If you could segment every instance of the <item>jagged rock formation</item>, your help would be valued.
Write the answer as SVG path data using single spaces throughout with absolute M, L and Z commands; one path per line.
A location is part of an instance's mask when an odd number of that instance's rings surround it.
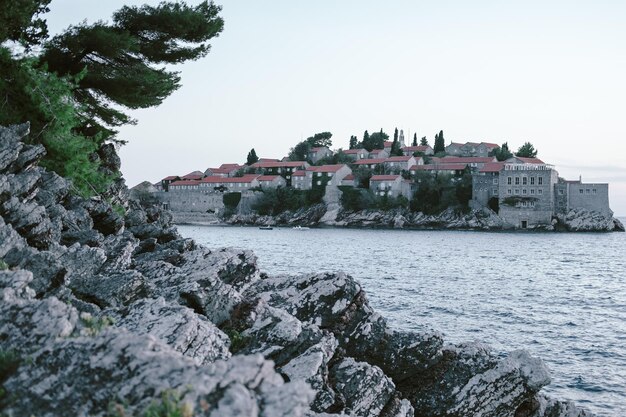
M 577 209 L 573 209 L 564 214 L 559 214 L 557 227 L 562 228 L 563 230 L 579 232 L 590 231 L 596 232 L 603 231 L 625 231 L 624 226 L 617 218 L 608 218 L 600 213 L 586 210 Z
M 571 404 L 547 399 L 539 392 L 550 380 L 543 362 L 520 350 L 498 359 L 482 344 L 446 345 L 440 334 L 398 332 L 388 327 L 385 320 L 370 307 L 362 287 L 345 273 L 268 277 L 259 272 L 252 252 L 229 250 L 211 251 L 181 237 L 170 224 L 172 216 L 155 209 L 146 210 L 129 201 L 124 216 L 100 199 L 85 200 L 70 195 L 67 181 L 36 166 L 43 149 L 21 143 L 25 128 L 0 129 L 0 269 L 0 298 L 0 352 L 2 356 L 0 411 L 8 416 L 105 415 L 140 415 L 157 397 L 173 398 L 182 415 L 225 416 L 391 416 L 582 417 L 590 415 Z

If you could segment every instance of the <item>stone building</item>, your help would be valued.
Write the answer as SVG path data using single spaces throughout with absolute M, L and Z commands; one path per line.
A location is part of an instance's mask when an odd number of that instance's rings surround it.
M 459 143 L 452 142 L 451 144 L 445 147 L 446 154 L 454 156 L 463 156 L 467 157 L 471 156 L 480 157 L 487 157 L 492 152 L 500 146 L 494 143 L 479 142 L 481 143 L 471 142 L 467 142 L 463 144 Z
M 311 148 L 307 156 L 310 161 L 315 164 L 316 163 L 322 159 L 331 157 L 334 153 L 327 147 L 315 147 Z
M 400 175 L 375 175 L 370 178 L 369 189 L 377 195 L 382 196 L 386 195 L 390 197 L 394 197 L 403 196 L 410 200 L 412 196 L 411 189 L 411 181 L 405 179 Z
M 507 223 L 515 227 L 523 229 L 549 225 L 551 224 L 555 210 L 554 187 L 558 180 L 558 173 L 553 167 L 536 158 L 525 158 L 513 157 L 506 161 L 499 175 L 499 215 Z
M 282 176 L 276 175 L 262 175 L 256 178 L 261 188 L 271 188 L 286 187 L 286 180 Z
M 481 207 L 487 207 L 491 199 L 499 200 L 499 186 L 500 173 L 504 168 L 504 162 L 491 162 L 485 164 L 472 175 L 472 199 L 474 203 Z
M 430 146 L 426 145 L 420 145 L 416 146 L 406 146 L 401 148 L 402 151 L 405 156 L 410 156 L 414 155 L 415 152 L 419 152 L 423 154 L 424 155 L 432 155 L 434 154 L 434 150 Z
M 352 171 L 348 165 L 342 164 L 336 164 L 332 165 L 312 166 L 304 170 L 296 171 L 293 175 L 293 187 L 296 189 L 307 190 L 326 187 L 327 185 L 336 186 L 342 185 L 342 180 L 347 176 L 352 174 Z
M 359 149 L 355 149 L 343 150 L 340 152 L 347 156 L 354 161 L 360 160 L 363 159 L 367 159 L 369 156 L 369 152 L 366 150 L 361 148 L 357 148 Z
M 405 170 L 409 170 L 413 166 L 419 164 L 415 157 L 411 156 L 394 156 L 385 159 L 383 164 L 387 172 L 400 171 Z M 423 159 L 419 158 L 419 159 L 423 164 Z
M 286 186 L 292 186 L 292 174 L 299 170 L 304 170 L 311 165 L 305 161 L 260 161 L 250 166 L 259 172 L 265 175 L 281 175 L 286 181 Z
M 610 209 L 609 202 L 608 187 L 608 183 L 584 183 L 580 180 L 570 181 L 559 179 L 558 183 L 554 185 L 555 190 L 556 212 L 563 215 L 572 209 L 581 209 L 598 212 L 607 217 L 611 217 L 613 213 Z

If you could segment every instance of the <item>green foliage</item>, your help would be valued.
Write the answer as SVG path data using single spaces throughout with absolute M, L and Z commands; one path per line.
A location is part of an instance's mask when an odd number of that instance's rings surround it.
M 398 130 L 397 128 L 395 129 L 394 138 L 390 152 L 390 156 L 401 156 L 403 155 L 403 151 L 401 149 L 398 137 Z
M 427 214 L 436 214 L 448 208 L 453 208 L 460 211 L 466 211 L 472 194 L 472 183 L 470 170 L 466 170 L 461 176 L 455 176 L 447 174 L 433 174 L 426 172 L 417 172 L 414 177 L 417 187 L 414 197 L 411 201 L 410 208 L 413 211 L 418 211 Z
M 0 259 L 0 271 L 9 269 L 9 267 L 7 263 L 4 260 Z
M 526 202 L 534 202 L 538 201 L 538 198 L 534 197 L 512 196 L 508 197 L 507 197 L 502 200 L 502 205 L 513 207 L 517 206 L 519 203 Z
M 429 146 L 428 140 L 427 140 L 426 136 L 425 136 L 421 138 L 420 143 L 421 146 Z
M 435 154 L 445 152 L 445 142 L 443 134 L 443 133 L 442 129 L 438 134 L 435 135 L 435 140 L 433 149 Z
M 236 354 L 242 350 L 250 341 L 249 337 L 244 336 L 240 332 L 235 329 L 227 328 L 223 330 L 229 338 L 231 343 L 230 346 L 230 351 L 232 354 Z
M 536 157 L 538 152 L 530 142 L 525 142 L 518 150 L 516 153 L 516 156 L 521 157 L 531 158 L 535 158 Z
M 286 211 L 295 211 L 321 202 L 324 194 L 324 188 L 309 190 L 298 190 L 291 188 L 278 187 L 274 189 L 264 189 L 262 194 L 252 206 L 253 210 L 262 215 L 276 215 Z
M 10 376 L 16 372 L 21 363 L 21 359 L 17 352 L 13 350 L 0 350 L 0 384 L 4 383 Z
M 40 62 L 47 63 L 50 71 L 63 76 L 76 76 L 86 71 L 74 91 L 74 99 L 82 105 L 80 131 L 86 136 L 96 138 L 101 141 L 114 139 L 115 127 L 134 122 L 127 114 L 123 113 L 122 108 L 135 109 L 156 106 L 180 86 L 180 75 L 157 65 L 181 63 L 188 60 L 195 60 L 207 54 L 209 50 L 208 40 L 216 36 L 223 30 L 223 20 L 217 15 L 221 8 L 205 1 L 195 6 L 190 6 L 183 2 L 162 2 L 158 6 L 124 7 L 114 14 L 112 25 L 101 21 L 91 25 L 84 23 L 71 27 L 45 44 Z
M 505 143 L 503 143 L 501 147 L 496 149 L 492 151 L 492 155 L 496 157 L 498 161 L 504 161 L 514 156 L 513 155 L 512 153 L 509 149 L 508 144 L 506 141 Z
M 95 317 L 88 313 L 84 313 L 80 316 L 83 323 L 85 325 L 86 333 L 91 336 L 94 336 L 98 334 L 103 330 L 112 325 L 116 321 L 111 317 L 107 316 Z
M 348 186 L 340 186 L 339 188 L 342 192 L 340 201 L 344 210 L 353 212 L 358 211 L 371 209 L 382 210 L 384 211 L 399 208 L 407 208 L 409 204 L 408 200 L 403 196 L 395 197 L 391 197 L 387 195 L 379 196 L 375 195 L 372 191 L 366 189 L 356 188 Z
M 161 392 L 161 398 L 157 400 L 153 400 L 149 406 L 139 415 L 142 417 L 190 417 L 194 416 L 194 409 L 191 403 L 183 401 L 184 393 L 181 393 L 176 390 L 169 389 Z M 126 409 L 124 405 L 114 402 L 109 405 L 109 417 L 132 417 Z
M 357 148 L 358 140 L 356 136 L 352 135 L 351 135 L 349 143 L 349 149 L 355 149 Z
M 10 40 L 18 42 L 27 48 L 40 42 L 47 37 L 48 32 L 47 28 L 46 21 L 40 18 L 39 16 L 49 11 L 48 6 L 51 0 L 21 0 L 17 1 L 5 1 L 0 8 L 0 44 L 8 40 Z
M 306 161 L 308 158 L 308 154 L 311 148 L 310 142 L 303 141 L 298 143 L 295 147 L 291 148 L 288 157 L 289 161 Z
M 310 137 L 306 139 L 306 143 L 307 141 L 311 147 L 326 147 L 330 148 L 332 145 L 331 136 L 332 138 L 332 132 L 320 132 L 322 133 L 317 133 Z
M 491 197 L 488 201 L 488 207 L 493 211 L 496 213 L 499 213 L 499 199 L 496 197 Z
M 258 162 L 259 158 L 256 153 L 255 149 L 253 147 L 248 154 L 247 157 L 247 165 L 251 165 L 257 162 Z
M 417 138 L 417 134 L 415 132 L 414 135 L 413 140 L 411 146 L 418 146 Z
M 123 205 L 119 204 L 112 204 L 112 210 L 118 215 L 123 218 L 126 214 L 126 210 Z
M 386 133 L 385 134 L 381 128 L 380 132 L 376 132 L 370 135 L 365 132 L 367 136 L 364 135 L 364 138 L 362 143 L 364 148 L 369 152 L 375 149 L 384 149 L 384 142 L 390 137 Z
M 72 181 L 74 193 L 87 197 L 104 193 L 116 178 L 101 171 L 98 159 L 92 157 L 99 147 L 96 143 L 76 133 L 81 108 L 72 98 L 72 91 L 77 82 L 77 78 L 61 78 L 43 69 L 37 68 L 33 59 L 13 59 L 6 48 L 0 48 L 0 72 L 4 75 L 0 80 L 0 89 L 5 95 L 3 103 L 0 107 L 0 124 L 7 125 L 21 123 L 27 120 L 31 122 L 30 142 L 43 144 L 47 152 L 40 165 Z
M 239 204 L 241 200 L 241 192 L 232 192 L 223 194 L 223 202 L 226 210 L 226 214 L 228 215 L 234 212 Z

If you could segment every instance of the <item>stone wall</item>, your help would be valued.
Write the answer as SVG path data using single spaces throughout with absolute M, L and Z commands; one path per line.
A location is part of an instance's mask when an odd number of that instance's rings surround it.
M 568 209 L 582 209 L 590 211 L 595 211 L 609 217 L 613 214 L 609 207 L 608 184 L 587 183 L 568 183 Z

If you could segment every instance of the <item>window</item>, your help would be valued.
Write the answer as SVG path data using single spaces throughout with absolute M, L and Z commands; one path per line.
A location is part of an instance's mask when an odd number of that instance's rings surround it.
M 507 189 L 507 194 L 510 195 L 512 194 L 512 190 L 511 189 Z
M 507 183 L 508 185 L 512 185 L 512 178 L 510 177 L 507 178 Z
M 543 177 L 538 177 L 538 185 L 543 185 Z
M 493 180 L 493 184 L 496 185 L 497 185 L 499 181 L 498 182 L 498 178 L 494 178 Z
M 515 189 L 515 194 L 518 195 L 519 195 L 520 191 L 519 189 Z
M 593 189 L 592 192 L 593 194 L 597 194 L 597 189 Z
M 537 192 L 540 196 L 541 195 L 543 194 L 543 190 L 542 189 L 538 189 Z
M 322 174 L 321 172 L 320 172 L 318 172 L 316 173 L 319 178 Z
M 535 185 L 535 177 L 533 176 L 531 177 L 530 178 L 530 185 Z
M 524 200 L 521 204 L 522 207 L 527 207 L 527 202 L 525 201 Z
M 581 188 L 579 191 L 580 194 L 583 194 L 584 192 L 583 188 L 582 190 Z
M 317 181 L 317 185 L 321 185 L 322 182 L 319 180 Z
M 528 178 L 524 176 L 523 178 L 522 176 L 522 185 L 527 185 L 528 181 Z
M 564 194 L 564 190 L 563 189 L 559 189 L 559 195 L 563 195 Z
M 333 175 L 333 173 L 328 173 L 328 175 L 327 173 L 328 177 L 332 177 Z
M 527 193 L 527 189 L 522 189 L 522 194 L 526 195 Z
M 494 187 L 493 192 L 494 195 L 498 195 L 498 190 L 499 189 L 495 188 Z
M 535 194 L 535 189 L 530 189 L 530 194 L 533 195 Z
M 590 194 L 590 189 L 586 189 L 586 194 Z
M 515 177 L 515 185 L 520 185 L 520 179 L 519 177 Z

